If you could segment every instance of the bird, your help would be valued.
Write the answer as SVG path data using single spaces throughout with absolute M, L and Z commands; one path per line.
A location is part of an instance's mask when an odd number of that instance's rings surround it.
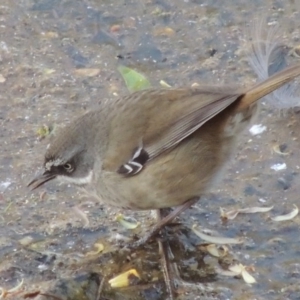
M 153 226 L 148 233 L 137 241 L 138 246 L 148 240 L 176 217 L 196 202 L 215 184 L 222 175 L 224 167 L 235 152 L 239 137 L 252 120 L 257 111 L 257 101 L 300 75 L 300 64 L 295 64 L 248 88 L 231 85 L 222 86 L 214 85 L 202 85 L 197 87 L 150 89 L 135 92 L 126 96 L 103 102 L 99 107 L 76 118 L 57 133 L 46 150 L 42 171 L 28 185 L 33 190 L 55 178 L 84 188 L 88 194 L 105 204 L 119 208 L 135 210 L 154 210 L 161 211 L 168 208 L 175 208 Z

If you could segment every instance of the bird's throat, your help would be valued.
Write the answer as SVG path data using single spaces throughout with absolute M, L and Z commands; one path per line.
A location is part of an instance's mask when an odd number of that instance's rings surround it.
M 58 175 L 57 178 L 58 180 L 64 183 L 70 183 L 79 186 L 83 186 L 87 185 L 91 183 L 93 178 L 93 172 L 92 170 L 86 175 L 88 176 L 82 177 L 74 177 L 70 176 Z

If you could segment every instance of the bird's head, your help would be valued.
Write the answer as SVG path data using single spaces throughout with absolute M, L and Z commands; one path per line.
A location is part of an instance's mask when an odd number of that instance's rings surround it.
M 52 140 L 45 154 L 43 168 L 42 172 L 35 177 L 28 185 L 33 189 L 34 189 L 55 178 L 77 185 L 85 185 L 91 182 L 93 174 L 94 159 L 93 150 L 93 136 L 90 142 L 89 139 L 89 134 L 92 129 L 89 123 L 89 118 L 85 115 L 78 119 L 61 130 Z

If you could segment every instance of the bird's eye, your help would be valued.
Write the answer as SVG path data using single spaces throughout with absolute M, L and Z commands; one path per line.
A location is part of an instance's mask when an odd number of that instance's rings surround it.
M 63 165 L 64 169 L 68 172 L 71 172 L 73 169 L 72 165 L 69 163 L 67 163 Z

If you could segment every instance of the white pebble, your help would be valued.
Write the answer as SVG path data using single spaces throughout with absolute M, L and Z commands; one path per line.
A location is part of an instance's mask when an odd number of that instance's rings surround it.
M 276 171 L 285 170 L 287 167 L 288 166 L 284 163 L 280 164 L 280 163 L 276 164 L 275 163 L 272 167 L 271 165 L 271 169 L 272 169 Z
M 253 125 L 249 130 L 249 132 L 253 135 L 257 135 L 263 133 L 265 130 L 266 132 L 267 127 L 262 125 L 263 124 L 255 124 L 257 125 Z

